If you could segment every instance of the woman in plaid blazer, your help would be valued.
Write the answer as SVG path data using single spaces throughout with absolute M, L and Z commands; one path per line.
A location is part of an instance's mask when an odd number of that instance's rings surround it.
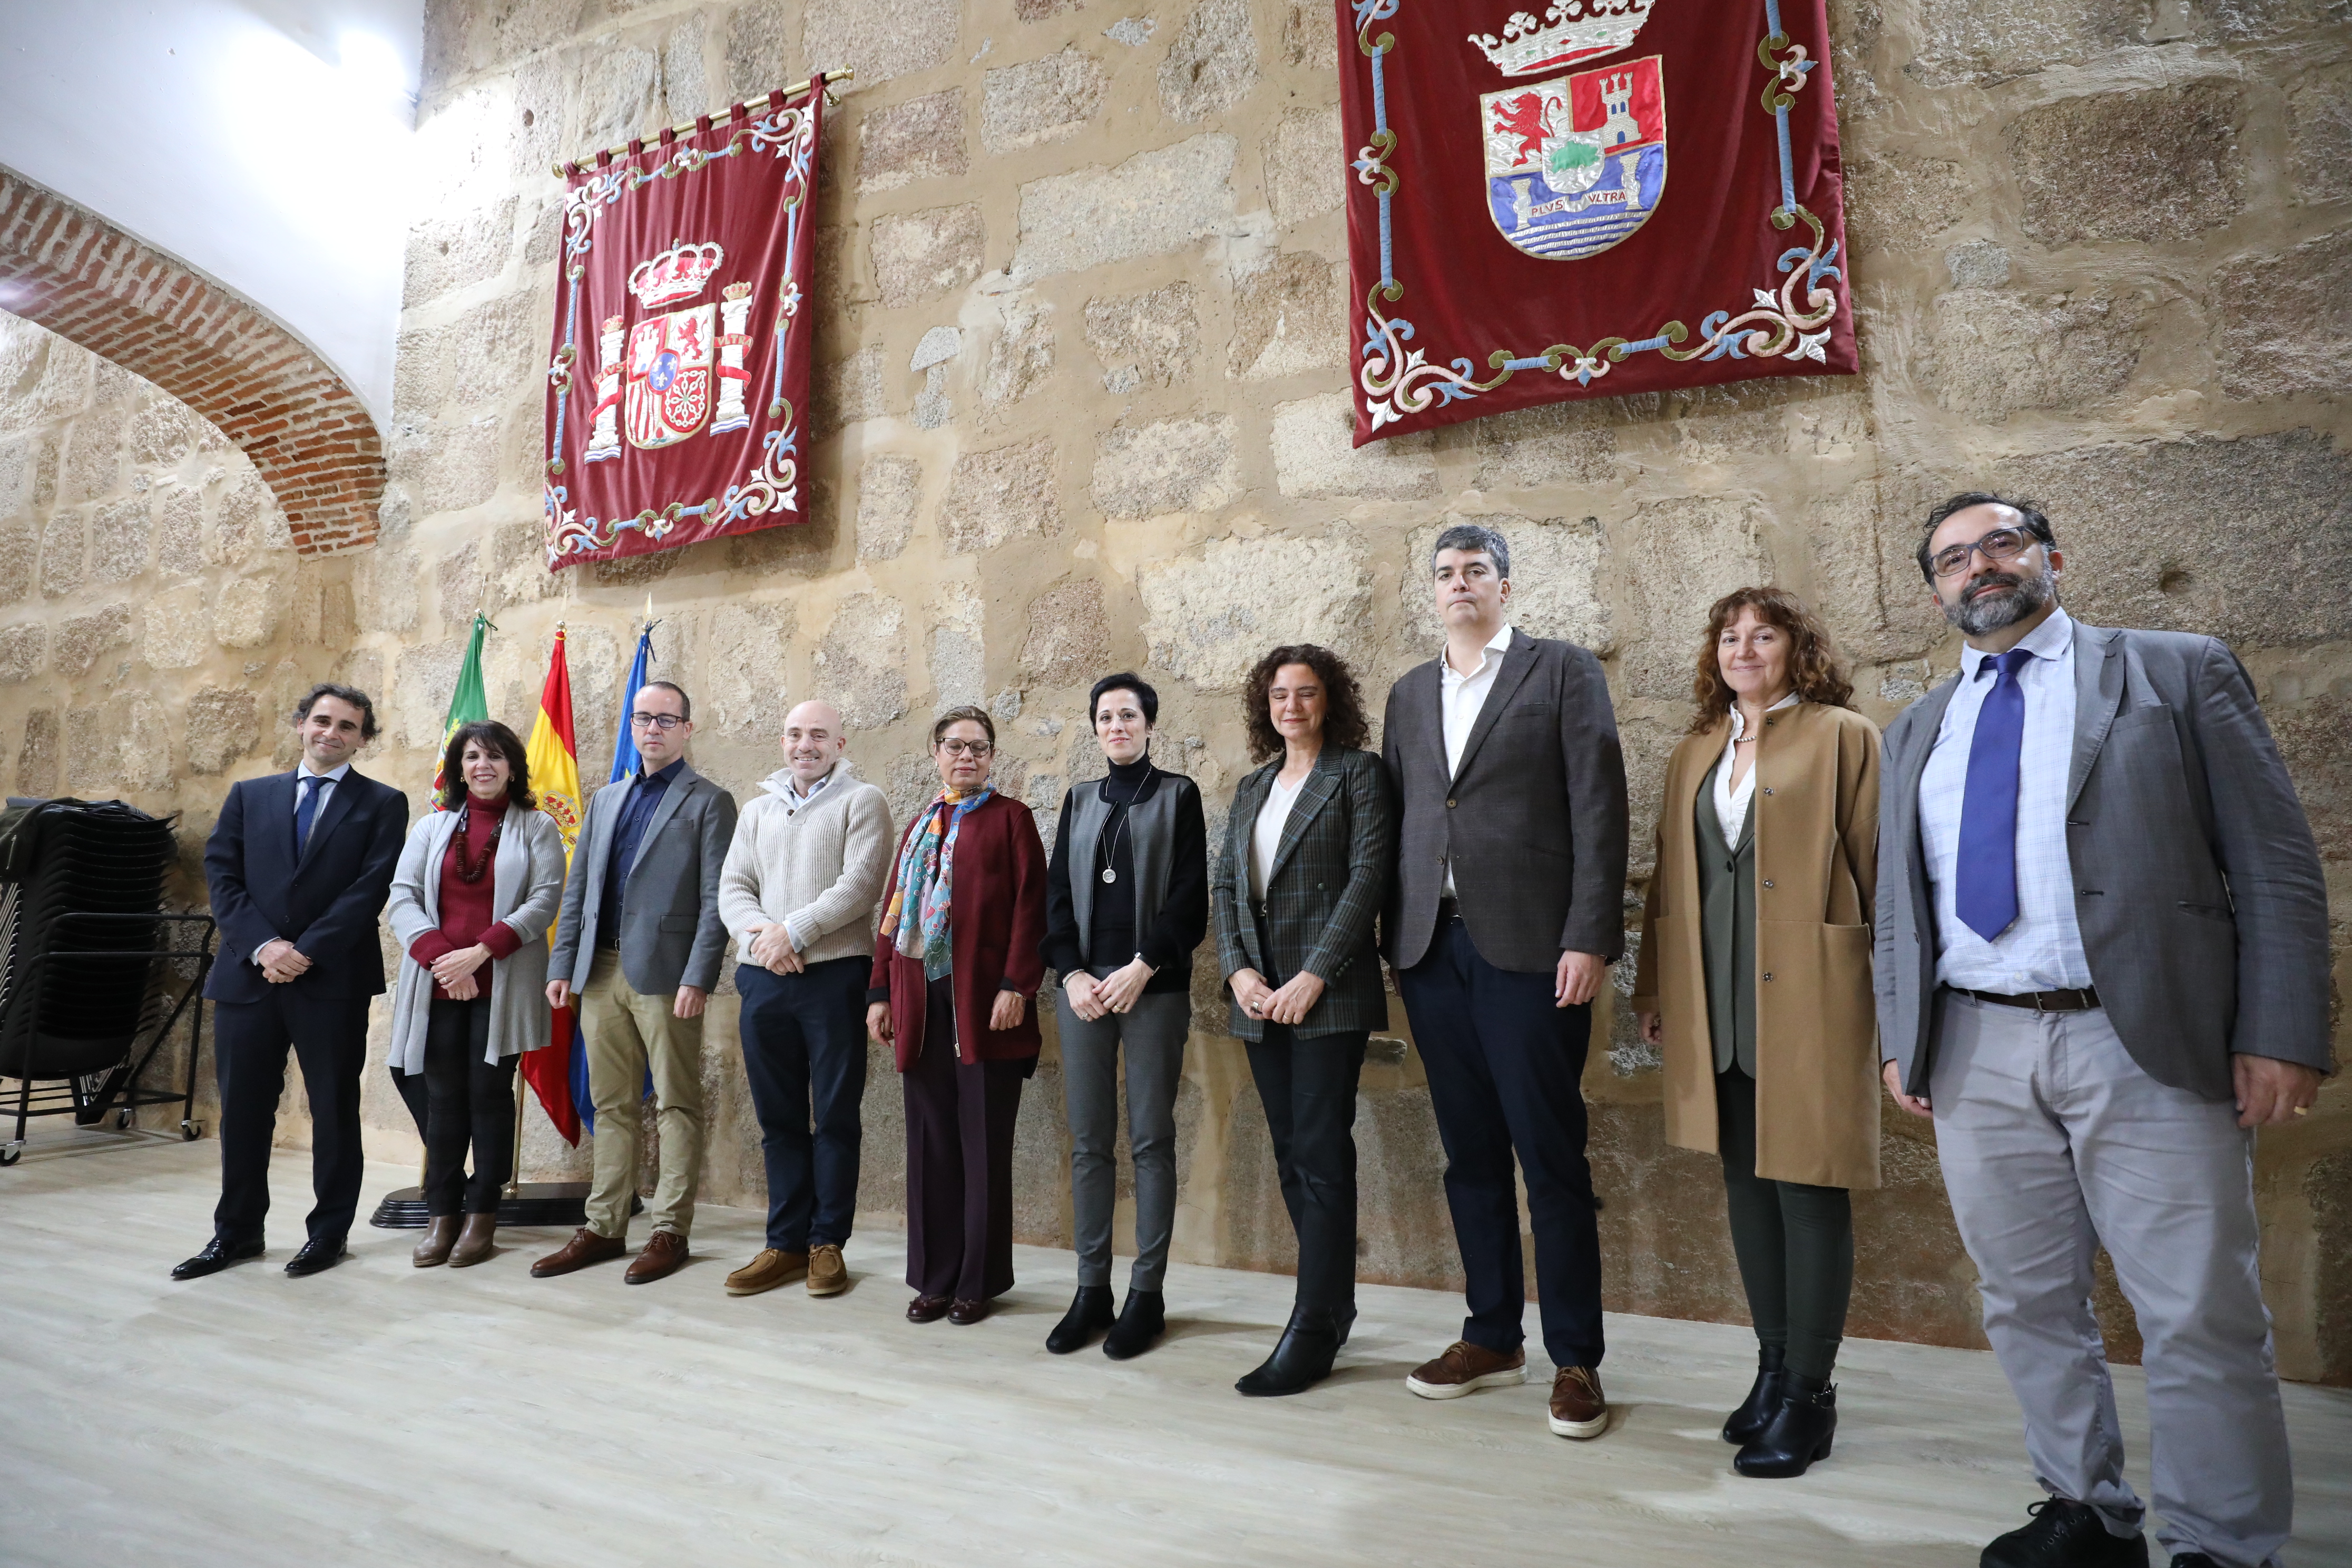
M 1232 994 L 1231 1031 L 1244 1040 L 1270 1129 L 1283 1194 L 1298 1239 L 1297 1289 L 1294 1310 L 1276 1352 L 1235 1385 L 1246 1396 L 1297 1394 L 1327 1377 L 1355 1316 L 1356 1157 L 1351 1130 L 1359 1079 L 1370 1030 L 1387 1026 L 1387 995 L 1375 947 L 1374 925 L 1394 867 L 1396 814 L 1385 769 L 1372 752 L 1355 678 L 1336 653 L 1312 644 L 1277 647 L 1259 661 L 1244 690 L 1251 755 L 1264 764 L 1238 784 L 1211 884 L 1222 973 Z

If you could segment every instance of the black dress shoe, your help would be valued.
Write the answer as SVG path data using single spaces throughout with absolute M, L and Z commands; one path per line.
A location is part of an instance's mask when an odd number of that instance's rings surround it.
M 1108 1285 L 1089 1286 L 1080 1285 L 1066 1313 L 1046 1338 L 1046 1348 L 1055 1354 L 1070 1354 L 1089 1343 L 1095 1335 L 1113 1324 L 1115 1314 L 1112 1290 Z
M 197 1255 L 173 1268 L 170 1278 L 182 1281 L 203 1278 L 218 1272 L 236 1263 L 262 1256 L 264 1244 L 258 1240 L 243 1243 L 232 1243 L 215 1235 Z
M 1733 1463 L 1738 1474 L 1758 1479 L 1785 1479 L 1803 1476 L 1812 1462 L 1829 1458 L 1836 1425 L 1834 1386 L 1823 1382 L 1784 1371 L 1781 1397 L 1763 1430 L 1741 1447 Z
M 1151 1348 L 1165 1330 L 1164 1296 L 1160 1291 L 1130 1288 L 1117 1321 L 1105 1339 L 1104 1353 L 1112 1360 L 1126 1360 L 1140 1354 Z
M 2219 1564 L 2208 1554 L 2198 1551 L 2174 1554 L 2170 1561 L 2170 1568 L 2219 1568 Z
M 2120 1537 L 2110 1532 L 2098 1511 L 2085 1504 L 2052 1497 L 2030 1506 L 2030 1523 L 1993 1540 L 1980 1554 L 1980 1568 L 2147 1568 L 2147 1546 L 2145 1535 Z
M 319 1273 L 333 1266 L 346 1255 L 345 1237 L 310 1237 L 284 1268 L 289 1276 L 303 1277 Z
M 1780 1404 L 1785 1352 L 1782 1346 L 1759 1344 L 1759 1373 L 1746 1398 L 1729 1415 L 1721 1432 L 1724 1440 L 1736 1446 L 1745 1446 L 1764 1430 Z
M 1250 1397 L 1285 1396 L 1306 1391 L 1329 1375 L 1340 1343 L 1339 1316 L 1330 1309 L 1296 1309 L 1273 1354 L 1261 1365 L 1236 1382 L 1236 1391 Z

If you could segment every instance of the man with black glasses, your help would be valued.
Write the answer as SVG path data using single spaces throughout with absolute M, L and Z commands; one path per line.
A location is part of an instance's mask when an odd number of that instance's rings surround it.
M 624 1276 L 633 1285 L 665 1278 L 684 1263 L 705 1146 L 699 1050 L 706 998 L 716 984 L 728 934 L 718 910 L 719 879 L 738 817 L 733 796 L 689 767 L 683 756 L 693 728 L 688 694 L 670 681 L 650 681 L 638 690 L 629 718 L 640 770 L 593 796 L 572 862 L 549 967 L 548 1003 L 560 1010 L 577 996 L 595 1118 L 593 1180 L 583 1226 L 563 1247 L 531 1266 L 535 1278 L 565 1274 L 625 1253 L 628 1213 L 639 1167 L 644 1082 L 651 1074 L 659 1132 L 659 1173 L 648 1215 L 653 1235 Z

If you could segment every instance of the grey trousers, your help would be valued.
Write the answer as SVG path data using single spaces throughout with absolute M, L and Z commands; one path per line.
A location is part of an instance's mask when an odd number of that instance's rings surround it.
M 1946 993 L 1931 1091 L 1940 1163 L 1962 1238 L 1979 1272 L 1986 1332 L 2022 1407 L 2029 1458 L 2046 1492 L 2097 1508 L 2117 1535 L 2137 1531 L 2145 1509 L 2126 1479 L 2115 1399 L 2091 1303 L 2095 1247 L 2104 1243 L 2141 1330 L 2152 1434 L 2153 1506 L 2165 1517 L 2158 1543 L 2168 1553 L 2202 1552 L 2228 1568 L 2272 1565 L 2290 1533 L 2294 1489 L 2267 1312 L 2261 1299 L 2249 1133 L 2237 1126 L 2234 1108 L 2157 1083 L 2129 1058 L 2104 1010 L 2042 1015 Z
M 1090 1023 L 1077 1018 L 1064 992 L 1057 991 L 1060 1052 L 1072 1148 L 1071 1172 L 1075 1238 L 1079 1286 L 1103 1286 L 1110 1283 L 1117 1180 L 1115 1163 L 1119 1047 L 1125 1045 L 1129 1131 L 1134 1174 L 1138 1256 L 1130 1274 L 1129 1288 L 1158 1292 L 1163 1286 L 1177 1197 L 1174 1110 L 1190 1019 L 1190 996 L 1186 991 L 1143 994 L 1126 1015 L 1109 1014 Z M 1108 967 L 1094 972 L 1098 979 L 1115 971 Z

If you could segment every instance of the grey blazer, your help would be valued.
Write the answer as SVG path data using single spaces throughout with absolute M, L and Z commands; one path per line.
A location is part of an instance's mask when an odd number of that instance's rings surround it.
M 719 884 L 738 816 L 733 796 L 686 763 L 656 806 L 625 878 L 619 948 L 623 973 L 631 987 L 642 994 L 667 994 L 683 985 L 715 990 L 728 934 L 718 910 Z M 596 928 L 614 826 L 628 792 L 624 784 L 609 784 L 592 796 L 572 858 L 549 966 L 550 979 L 567 979 L 575 990 L 584 986 L 600 938 Z
M 1264 944 L 1248 899 L 1252 830 L 1281 763 L 1274 761 L 1245 775 L 1237 787 L 1210 884 L 1222 979 L 1251 967 L 1277 987 L 1303 970 L 1325 980 L 1327 991 L 1294 1032 L 1299 1037 L 1388 1027 L 1387 994 L 1374 942 L 1375 921 L 1387 893 L 1394 854 L 1394 809 L 1380 758 L 1368 752 L 1326 747 L 1301 787 L 1285 827 L 1266 886 Z M 1262 1040 L 1265 1023 L 1244 1013 L 1228 994 L 1231 1033 L 1249 1041 Z
M 560 828 L 551 815 L 509 806 L 493 867 L 493 917 L 512 928 L 522 942 L 509 957 L 493 960 L 481 975 L 489 982 L 491 1018 L 485 1060 L 489 1063 L 550 1044 L 551 1014 L 544 995 L 549 949 L 547 932 L 557 913 L 566 872 Z M 423 1072 L 433 987 L 431 973 L 405 951 L 420 934 L 439 928 L 442 866 L 461 814 L 436 810 L 413 826 L 398 863 L 387 910 L 388 922 L 402 951 L 394 993 L 388 1065 L 408 1074 Z
M 1613 961 L 1623 949 L 1628 804 L 1622 752 L 1603 670 L 1590 650 L 1565 641 L 1538 639 L 1515 631 L 1465 747 L 1458 772 L 1448 774 L 1444 740 L 1441 667 L 1433 658 L 1398 679 L 1387 699 L 1382 754 L 1402 813 L 1397 877 L 1383 924 L 1385 957 L 1399 971 L 1421 963 L 1433 939 L 1446 860 L 1452 858 L 1460 911 L 1478 953 L 1504 971 L 1550 973 L 1565 950 L 1591 952 Z
M 2220 1101 L 2232 1098 L 2231 1054 L 2251 1054 L 2329 1069 L 2327 919 L 2324 881 L 2315 840 L 2244 669 L 2225 644 L 2208 637 L 2077 625 L 2074 633 L 2076 713 L 2066 827 L 2076 914 L 2094 984 L 2126 1051 L 2157 1081 Z M 1955 676 L 1907 708 L 1885 732 L 1874 964 L 1883 1052 L 1912 1094 L 1927 1094 L 1936 1043 L 1937 944 L 1916 808 L 1920 778 L 1958 678 Z

